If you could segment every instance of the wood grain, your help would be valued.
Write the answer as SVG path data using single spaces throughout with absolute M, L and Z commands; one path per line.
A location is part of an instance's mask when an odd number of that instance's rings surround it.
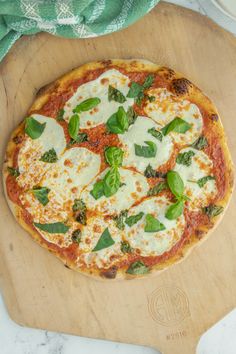
M 236 305 L 236 260 L 236 241 L 235 194 L 221 223 L 208 240 L 194 251 L 185 261 L 150 279 L 115 282 L 101 282 L 76 273 L 64 267 L 61 262 L 41 248 L 17 225 L 7 206 L 1 186 L 0 245 L 0 261 L 1 287 L 11 317 L 20 324 L 39 328 L 119 341 L 147 345 L 160 349 L 164 354 L 194 354 L 199 335 Z M 1 136 L 0 145 L 2 159 L 10 132 L 23 117 L 39 89 L 74 67 L 93 60 L 111 58 L 144 58 L 182 72 L 216 102 L 229 140 L 229 145 L 234 161 L 236 157 L 236 121 L 235 117 L 236 107 L 236 40 L 232 35 L 220 28 L 205 17 L 193 12 L 170 4 L 161 3 L 153 11 L 133 26 L 118 33 L 94 39 L 74 40 L 58 38 L 45 34 L 21 38 L 7 56 L 0 66 L 0 96 L 1 108 L 0 131 Z

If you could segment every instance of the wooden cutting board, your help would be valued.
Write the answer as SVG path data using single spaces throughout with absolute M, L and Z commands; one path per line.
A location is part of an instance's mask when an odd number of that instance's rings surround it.
M 199 247 L 183 262 L 152 278 L 120 282 L 112 281 L 102 282 L 85 277 L 64 267 L 55 257 L 39 247 L 16 223 L 7 206 L 1 187 L 0 249 L 1 287 L 11 318 L 23 325 L 85 336 L 146 345 L 160 349 L 164 354 L 193 354 L 200 335 L 236 305 L 236 217 L 235 196 L 220 225 L 207 241 Z M 89 61 L 108 58 L 144 58 L 180 71 L 201 88 L 216 102 L 227 134 L 232 155 L 236 159 L 236 38 L 213 23 L 209 19 L 186 9 L 165 3 L 160 3 L 151 13 L 129 28 L 114 34 L 93 39 L 73 40 L 58 38 L 45 34 L 21 38 L 3 61 L 0 68 L 0 100 L 1 106 L 0 131 L 1 159 L 11 131 L 24 116 L 38 89 L 73 68 Z

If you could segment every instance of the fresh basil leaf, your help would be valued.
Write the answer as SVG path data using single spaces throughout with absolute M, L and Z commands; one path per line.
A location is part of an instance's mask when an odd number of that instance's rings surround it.
M 154 75 L 150 74 L 145 78 L 145 80 L 143 84 L 143 88 L 146 89 L 150 88 L 153 83 L 154 79 Z
M 170 206 L 167 210 L 165 216 L 167 219 L 172 220 L 176 219 L 181 215 L 182 215 L 184 207 L 184 201 L 182 200 L 180 200 Z
M 117 147 L 113 146 L 111 147 L 107 147 L 105 150 L 105 158 L 107 163 L 111 166 L 116 166 L 118 167 L 122 165 L 123 158 L 123 154 L 124 154 L 123 150 Z
M 93 252 L 99 251 L 99 250 L 112 246 L 115 242 L 112 238 L 108 229 L 107 227 L 103 232 L 98 241 L 95 247 L 92 251 Z
M 128 214 L 128 211 L 126 210 L 122 211 L 121 211 L 119 215 L 113 217 L 113 219 L 115 222 L 117 228 L 121 230 L 124 230 L 125 226 L 124 222 Z
M 152 84 L 154 79 L 154 76 L 152 75 L 148 75 L 145 80 L 142 86 L 139 83 L 133 82 L 131 84 L 127 97 L 132 98 L 134 98 L 137 105 L 141 105 L 142 100 L 147 96 L 145 95 L 144 94 L 144 90 L 149 88 Z
M 153 196 L 158 194 L 165 189 L 169 188 L 168 187 L 167 183 L 163 181 L 164 182 L 160 182 L 158 183 L 148 191 L 148 196 Z
M 51 149 L 47 151 L 41 156 L 40 161 L 42 161 L 48 163 L 55 163 L 58 159 L 56 152 L 54 148 Z
M 187 165 L 185 166 L 190 166 L 192 161 L 192 157 L 196 154 L 191 150 L 183 153 L 179 153 L 176 159 L 176 161 L 178 164 Z
M 103 180 L 99 180 L 101 181 L 96 182 L 93 187 L 93 188 L 90 192 L 90 193 L 96 200 L 100 198 L 104 195 L 104 187 Z
M 18 168 L 8 167 L 7 168 L 7 169 L 11 176 L 12 175 L 13 177 L 17 177 L 21 174 L 20 173 Z
M 33 139 L 38 139 L 42 134 L 46 126 L 46 122 L 41 124 L 41 123 L 36 120 L 32 117 L 27 117 L 25 121 L 25 133 Z
M 118 111 L 111 116 L 106 123 L 107 128 L 111 133 L 118 134 L 122 134 L 126 131 L 128 130 L 129 124 L 128 117 L 123 107 L 122 106 L 118 108 Z
M 86 214 L 87 208 L 83 200 L 81 199 L 75 199 L 72 208 L 74 215 L 73 215 L 76 221 L 83 225 L 86 225 L 87 223 L 87 218 Z
M 129 217 L 127 219 L 126 217 L 125 223 L 130 227 L 131 227 L 139 221 L 141 220 L 144 214 L 145 213 L 141 212 L 137 214 Z
M 32 194 L 33 192 L 33 194 L 39 201 L 43 206 L 47 205 L 47 203 L 49 202 L 48 195 L 48 194 L 50 191 L 51 190 L 45 187 L 33 187 Z
M 203 135 L 199 137 L 191 146 L 196 149 L 201 150 L 208 146 L 208 142 L 205 136 L 203 136 Z
M 136 144 L 134 144 L 135 148 L 135 155 L 137 156 L 141 156 L 147 158 L 151 158 L 156 156 L 157 148 L 156 144 L 154 142 L 150 141 L 145 141 L 144 143 L 148 146 L 143 146 Z
M 127 114 L 122 106 L 121 105 L 118 109 L 117 114 L 117 121 L 120 126 L 121 126 L 124 131 L 127 131 L 129 126 L 129 122 L 128 119 Z
M 75 243 L 79 244 L 81 241 L 81 230 L 79 229 L 75 229 L 77 230 L 74 230 L 71 236 L 72 242 Z
M 109 84 L 108 93 L 108 101 L 112 101 L 113 100 L 119 103 L 123 103 L 127 100 L 126 99 L 122 92 L 110 85 Z
M 98 97 L 93 97 L 95 98 L 90 98 L 83 101 L 79 104 L 73 109 L 73 113 L 78 113 L 88 111 L 92 109 L 98 105 L 101 101 Z
M 73 139 L 72 138 L 68 144 L 67 143 L 67 148 L 68 148 L 76 143 L 81 143 L 85 141 L 88 141 L 88 135 L 85 133 L 81 133 L 83 132 L 79 133 L 78 134 L 75 140 Z
M 109 197 L 113 195 L 117 192 L 120 187 L 120 174 L 117 167 L 111 167 L 111 168 L 106 174 L 103 180 L 103 185 L 104 195 L 107 197 Z
M 179 133 L 186 133 L 191 127 L 191 125 L 184 120 L 178 117 L 176 117 L 169 123 L 164 127 L 161 130 L 164 136 L 165 136 L 171 132 L 172 131 Z
M 127 97 L 132 98 L 137 98 L 142 92 L 143 94 L 143 86 L 138 83 L 134 82 L 132 82 L 130 88 L 128 92 Z
M 157 219 L 150 214 L 147 214 L 146 217 L 146 223 L 144 229 L 145 232 L 156 232 L 161 231 L 165 229 L 165 226 Z
M 78 115 L 79 114 L 76 114 L 72 115 L 69 121 L 68 127 L 68 131 L 71 138 L 75 140 L 77 139 L 77 136 L 79 131 L 80 123 L 80 119 Z
M 183 181 L 178 172 L 174 171 L 168 171 L 167 176 L 167 182 L 170 189 L 173 194 L 178 198 L 179 198 L 183 195 L 184 191 L 184 185 Z
M 130 245 L 127 241 L 122 241 L 121 243 L 121 247 L 120 247 L 122 252 L 125 253 L 132 253 L 133 250 L 132 249 Z
M 213 176 L 204 176 L 206 177 L 201 177 L 203 178 L 198 179 L 197 183 L 201 189 L 209 180 L 215 180 L 215 177 Z
M 221 213 L 222 213 L 224 208 L 221 206 L 219 206 L 212 204 L 202 209 L 205 214 L 210 218 L 217 216 Z
M 135 123 L 136 119 L 137 119 L 137 115 L 132 106 L 129 106 L 128 111 L 127 109 L 127 114 L 128 122 L 129 126 Z
M 163 138 L 163 136 L 161 132 L 156 130 L 155 128 L 150 128 L 152 129 L 148 129 L 148 133 L 149 133 L 161 142 Z
M 34 223 L 35 226 L 39 229 L 45 232 L 47 232 L 53 234 L 64 234 L 69 230 L 69 226 L 68 226 L 63 223 L 59 222 L 55 222 L 55 223 L 44 224 L 38 223 Z
M 54 148 L 51 149 L 47 151 L 41 156 L 40 161 L 42 161 L 48 163 L 55 163 L 58 159 L 56 152 Z
M 60 109 L 58 112 L 56 119 L 58 121 L 63 121 L 64 120 L 63 115 L 64 117 L 65 110 L 64 109 Z
M 108 120 L 107 119 L 106 125 L 108 132 L 116 134 L 123 134 L 124 132 L 124 131 L 123 127 L 120 126 L 117 120 L 117 112 L 113 114 L 112 114 Z
M 134 275 L 138 275 L 145 274 L 149 272 L 149 268 L 141 261 L 135 261 L 134 263 L 130 264 L 129 268 L 127 269 L 126 273 Z

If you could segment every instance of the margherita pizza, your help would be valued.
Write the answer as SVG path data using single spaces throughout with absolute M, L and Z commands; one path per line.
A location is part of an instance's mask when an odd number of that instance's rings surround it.
M 69 267 L 86 274 L 108 278 L 128 278 L 159 271 L 182 259 L 195 244 L 202 240 L 218 221 L 229 200 L 233 184 L 232 164 L 221 123 L 215 106 L 194 84 L 173 70 L 140 60 L 108 60 L 83 65 L 41 90 L 23 122 L 14 131 L 8 144 L 3 174 L 8 202 L 19 223 L 43 246 L 55 254 Z

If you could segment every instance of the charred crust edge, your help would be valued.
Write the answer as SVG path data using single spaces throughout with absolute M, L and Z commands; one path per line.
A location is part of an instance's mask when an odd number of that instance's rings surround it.
M 167 67 L 162 67 L 159 71 L 158 69 L 158 74 L 160 74 L 167 80 L 172 80 L 175 76 L 175 72 L 174 70 Z
M 38 98 L 45 94 L 46 93 L 50 93 L 55 91 L 58 87 L 59 86 L 57 82 L 53 83 L 46 84 L 45 86 L 44 86 L 40 88 L 39 89 L 36 93 L 36 97 Z
M 112 61 L 110 60 L 103 60 L 99 62 L 106 67 L 111 65 L 112 63 Z
M 173 79 L 171 83 L 171 90 L 177 95 L 184 95 L 188 93 L 190 87 L 191 89 L 192 85 L 192 84 L 188 79 L 184 78 L 180 78 L 178 79 Z
M 210 119 L 213 121 L 218 121 L 219 120 L 219 116 L 215 113 L 214 113 L 210 115 Z
M 113 279 L 116 278 L 117 270 L 118 270 L 117 266 L 113 266 L 107 270 L 101 272 L 100 275 L 104 277 L 109 279 Z
M 12 141 L 13 139 L 13 141 L 16 145 L 21 144 L 23 140 L 23 136 L 21 135 L 15 135 L 17 136 L 13 137 Z

